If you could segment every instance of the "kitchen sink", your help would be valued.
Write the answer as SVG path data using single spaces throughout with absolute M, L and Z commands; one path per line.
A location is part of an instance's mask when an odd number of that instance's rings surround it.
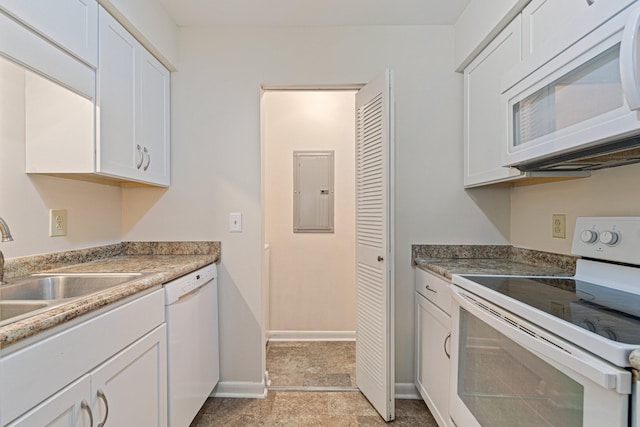
M 4 301 L 0 301 L 0 322 L 8 319 L 18 317 L 36 310 L 47 307 L 50 304 L 41 302 L 26 302 Z
M 140 273 L 128 273 L 126 274 L 58 274 L 36 275 L 0 287 L 0 301 L 15 300 L 57 300 L 81 297 L 124 283 L 140 276 Z

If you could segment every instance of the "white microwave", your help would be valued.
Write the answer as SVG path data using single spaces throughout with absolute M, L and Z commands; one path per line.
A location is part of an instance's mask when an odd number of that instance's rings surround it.
M 508 126 L 508 146 L 504 152 L 503 165 L 516 167 L 524 171 L 547 170 L 591 170 L 640 162 L 640 46 L 639 42 L 640 20 L 640 4 L 635 4 L 616 15 L 542 65 L 520 78 L 507 75 L 503 81 L 503 96 Z

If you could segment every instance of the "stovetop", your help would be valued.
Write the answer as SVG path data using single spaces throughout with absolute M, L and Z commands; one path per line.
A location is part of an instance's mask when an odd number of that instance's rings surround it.
M 572 244 L 572 254 L 584 257 L 577 262 L 575 277 L 555 277 L 452 275 L 454 284 L 469 291 L 554 334 L 620 367 L 631 366 L 628 359 L 632 350 L 640 349 L 640 217 L 577 217 Z
M 572 278 L 493 276 L 482 276 L 464 275 L 464 277 L 484 287 L 525 304 L 557 318 L 577 326 L 591 333 L 597 334 L 610 340 L 626 344 L 640 345 L 640 295 Z

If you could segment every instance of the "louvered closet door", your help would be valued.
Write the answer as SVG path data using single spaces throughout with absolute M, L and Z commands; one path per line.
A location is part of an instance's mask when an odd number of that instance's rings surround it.
M 390 70 L 361 89 L 356 96 L 357 133 L 356 142 L 356 200 L 357 325 L 356 348 L 356 379 L 358 387 L 385 420 L 389 421 L 395 419 L 394 360 L 393 258 L 392 253 L 393 244 L 392 211 L 393 203 L 391 179 L 393 175 L 393 124 Z

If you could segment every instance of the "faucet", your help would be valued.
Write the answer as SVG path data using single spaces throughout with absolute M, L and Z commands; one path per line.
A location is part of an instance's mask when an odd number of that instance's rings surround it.
M 0 242 L 4 242 L 13 241 L 10 230 L 8 226 L 4 220 L 0 216 Z M 0 250 L 0 285 L 4 284 L 4 256 Z

